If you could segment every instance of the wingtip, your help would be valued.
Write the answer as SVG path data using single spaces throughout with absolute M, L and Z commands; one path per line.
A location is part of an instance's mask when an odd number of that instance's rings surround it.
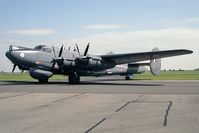
M 194 52 L 190 50 L 189 50 L 190 54 Z
M 194 52 L 191 50 L 184 50 L 188 53 L 186 54 L 192 54 Z
M 178 51 L 180 51 L 184 53 L 185 54 L 192 54 L 194 52 L 192 50 L 184 49 L 178 49 Z

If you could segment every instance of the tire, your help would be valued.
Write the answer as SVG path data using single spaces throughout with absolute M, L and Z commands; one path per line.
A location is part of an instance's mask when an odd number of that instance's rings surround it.
M 125 80 L 131 80 L 131 77 L 129 76 L 125 76 Z
M 38 79 L 39 83 L 44 84 L 44 83 L 48 83 L 48 79 Z
M 68 77 L 69 84 L 79 84 L 80 80 L 80 77 L 78 73 L 76 72 L 71 72 Z

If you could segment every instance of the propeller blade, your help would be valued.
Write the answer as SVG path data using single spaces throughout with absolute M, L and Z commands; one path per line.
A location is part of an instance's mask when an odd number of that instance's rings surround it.
M 56 61 L 53 61 L 52 68 L 53 69 L 55 67 Z
M 80 52 L 77 44 L 75 44 L 76 47 L 79 54 L 80 54 Z
M 85 50 L 84 55 L 85 57 L 87 55 L 90 43 L 89 42 Z
M 55 58 L 56 58 L 55 49 L 53 45 L 53 53 Z
M 63 50 L 63 44 L 62 46 L 59 53 L 59 57 L 61 57 Z
M 17 65 L 14 64 L 13 67 L 12 74 L 14 72 Z

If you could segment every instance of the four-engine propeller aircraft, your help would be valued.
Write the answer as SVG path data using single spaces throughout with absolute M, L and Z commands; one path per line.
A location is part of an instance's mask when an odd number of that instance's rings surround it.
M 160 73 L 161 65 L 161 58 L 194 53 L 192 51 L 183 49 L 159 51 L 158 48 L 154 48 L 151 52 L 127 53 L 123 54 L 97 55 L 92 55 L 88 54 L 89 44 L 88 44 L 83 54 L 79 50 L 78 46 L 76 44 L 74 50 L 66 49 L 62 45 L 60 49 L 53 47 L 48 47 L 44 45 L 40 45 L 33 48 L 19 47 L 11 45 L 8 52 L 6 52 L 6 55 L 11 61 L 14 65 L 12 72 L 14 72 L 17 65 L 20 70 L 28 70 L 31 77 L 39 80 L 39 82 L 48 82 L 48 79 L 54 74 L 59 74 L 68 75 L 68 79 L 70 84 L 78 84 L 80 81 L 80 76 L 93 76 L 116 75 L 121 75 L 126 76 L 126 79 L 130 79 L 130 75 L 144 72 L 146 70 L 145 66 L 150 66 L 151 73 L 154 75 L 158 75 Z M 145 61 L 150 59 L 150 63 L 136 63 L 141 61 Z

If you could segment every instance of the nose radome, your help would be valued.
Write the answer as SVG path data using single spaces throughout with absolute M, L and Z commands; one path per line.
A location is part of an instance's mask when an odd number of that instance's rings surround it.
M 11 59 L 11 55 L 10 51 L 7 51 L 6 54 L 5 54 L 7 58 Z
M 13 52 L 12 51 L 8 51 L 7 53 L 6 51 L 6 55 L 9 60 L 13 63 L 15 64 L 16 63 L 16 59 L 13 55 Z
M 14 51 L 10 51 L 6 52 L 6 54 L 7 58 L 11 60 L 12 62 L 16 62 L 14 61 L 19 58 L 19 53 Z

